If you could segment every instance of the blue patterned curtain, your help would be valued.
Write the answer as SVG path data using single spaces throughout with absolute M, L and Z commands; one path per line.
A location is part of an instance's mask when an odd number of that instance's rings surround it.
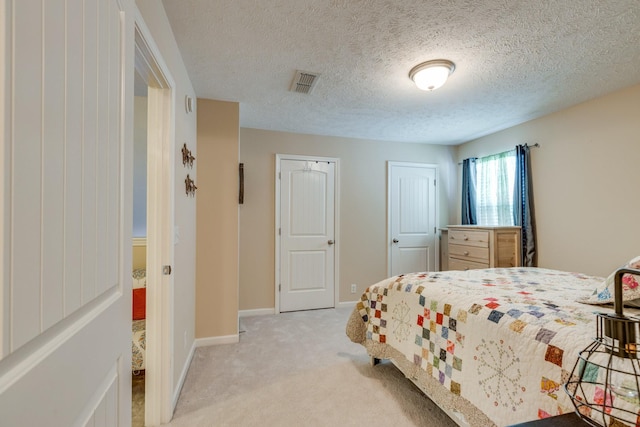
M 537 265 L 535 223 L 533 197 L 529 148 L 526 144 L 516 146 L 516 172 L 514 190 L 514 207 L 513 211 L 514 219 L 514 224 L 520 226 L 522 231 L 522 266 L 533 267 Z
M 463 160 L 462 171 L 462 213 L 461 217 L 463 225 L 473 225 L 477 224 L 476 203 L 476 158 L 470 158 Z

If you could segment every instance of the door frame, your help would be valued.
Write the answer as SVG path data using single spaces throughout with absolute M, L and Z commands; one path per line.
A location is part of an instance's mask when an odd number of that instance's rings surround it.
M 340 296 L 339 271 L 340 237 L 340 158 L 298 155 L 275 154 L 275 226 L 274 230 L 275 240 L 275 279 L 274 283 L 275 301 L 275 313 L 280 315 L 280 294 L 279 290 L 280 280 L 280 260 L 281 238 L 279 231 L 281 227 L 280 211 L 281 199 L 280 185 L 281 167 L 281 162 L 284 160 L 331 162 L 335 163 L 334 192 L 334 289 L 334 307 L 338 307 Z
M 436 231 L 434 234 L 434 249 L 435 253 L 434 264 L 434 271 L 439 271 L 439 261 L 440 243 L 437 237 L 437 229 L 439 226 L 439 199 L 440 195 L 439 190 L 439 168 L 437 164 L 412 162 L 388 161 L 387 164 L 387 275 L 389 278 L 392 274 L 392 247 L 391 242 L 393 238 L 391 231 L 391 214 L 392 210 L 391 203 L 391 190 L 392 186 L 391 177 L 391 171 L 393 166 L 402 166 L 418 168 L 431 169 L 435 170 L 435 223 Z
M 147 287 L 145 372 L 145 425 L 156 425 L 169 422 L 173 414 L 173 316 L 173 275 L 162 274 L 163 265 L 173 266 L 174 257 L 173 236 L 174 210 L 175 116 L 175 83 L 139 11 L 136 8 L 135 27 L 135 65 L 148 86 L 147 139 L 147 282 L 156 286 Z

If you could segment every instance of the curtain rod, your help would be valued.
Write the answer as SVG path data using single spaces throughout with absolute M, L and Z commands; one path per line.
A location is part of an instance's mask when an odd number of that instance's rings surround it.
M 531 145 L 525 143 L 524 145 L 531 148 L 539 148 L 540 146 L 540 144 L 539 143 L 535 143 Z M 458 165 L 462 165 L 462 162 L 458 162 Z M 510 151 L 512 150 L 508 150 L 506 151 Z M 499 152 L 498 154 L 500 154 Z

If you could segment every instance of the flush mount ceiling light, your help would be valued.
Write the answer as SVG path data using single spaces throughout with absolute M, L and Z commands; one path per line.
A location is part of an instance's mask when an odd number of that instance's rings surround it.
M 455 69 L 455 64 L 449 60 L 440 59 L 436 60 L 433 60 L 422 63 L 412 68 L 409 75 L 419 89 L 427 91 L 432 91 L 442 86 Z

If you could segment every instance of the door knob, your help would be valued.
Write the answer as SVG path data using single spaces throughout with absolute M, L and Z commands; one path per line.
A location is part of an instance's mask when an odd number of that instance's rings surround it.
M 333 245 L 334 244 L 334 240 L 328 240 L 328 242 L 326 242 L 330 245 Z
M 394 238 L 392 241 L 394 243 L 399 243 L 399 240 Z

